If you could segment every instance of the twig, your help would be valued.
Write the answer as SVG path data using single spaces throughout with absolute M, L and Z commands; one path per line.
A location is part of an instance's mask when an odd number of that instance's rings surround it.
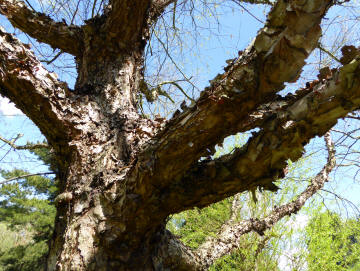
M 50 64 L 56 60 L 62 53 L 63 55 L 63 51 L 58 52 L 51 60 L 41 60 L 41 62 L 48 64 Z
M 19 146 L 15 144 L 16 140 L 23 136 L 20 134 L 18 134 L 16 138 L 12 140 L 8 140 L 0 136 L 0 140 L 9 145 L 14 149 L 19 150 L 31 150 L 39 148 L 45 148 L 49 149 L 50 147 L 49 145 L 44 143 L 30 144 L 29 143 L 25 145 L 21 146 Z
M 333 59 L 335 60 L 339 63 L 341 63 L 341 61 L 334 55 L 329 51 L 323 47 L 322 46 L 319 42 L 317 48 L 324 52 L 328 55 Z
M 41 175 L 46 175 L 55 174 L 55 172 L 45 172 L 41 173 L 27 174 L 19 176 L 10 178 L 0 182 L 0 185 L 16 180 L 29 177 Z
M 177 87 L 184 95 L 186 97 L 193 102 L 195 102 L 195 100 L 189 96 L 187 94 L 179 84 L 175 81 L 166 81 L 162 82 L 158 85 L 161 86 L 167 84 L 171 84 Z
M 155 36 L 159 42 L 162 46 L 165 51 L 166 54 L 169 58 L 176 68 L 186 80 L 189 83 L 196 89 L 199 90 L 198 87 L 193 84 L 190 80 L 183 72 L 174 60 L 168 51 L 165 44 L 164 43 L 158 36 L 156 33 L 156 31 L 153 32 Z
M 98 0 L 94 0 L 94 1 L 91 14 L 91 18 L 95 17 L 94 16 L 95 9 L 97 1 Z
M 236 2 L 241 8 L 245 10 L 248 14 L 259 22 L 263 24 L 266 23 L 258 18 L 253 14 L 246 8 L 241 4 L 238 2 Z

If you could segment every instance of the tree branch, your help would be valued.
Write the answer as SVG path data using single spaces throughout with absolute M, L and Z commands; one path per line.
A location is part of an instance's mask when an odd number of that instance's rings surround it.
M 146 44 L 139 44 L 140 40 L 144 42 L 149 39 L 150 35 L 149 31 L 150 27 L 164 11 L 166 7 L 172 3 L 177 2 L 174 0 L 152 0 L 154 1 L 146 0 L 110 0 L 110 6 L 111 8 L 104 25 L 104 30 L 107 37 L 107 42 L 114 44 L 119 44 L 121 49 L 131 45 L 131 47 L 140 47 Z
M 29 177 L 41 175 L 46 175 L 55 174 L 55 172 L 45 172 L 41 173 L 27 174 L 23 175 L 14 177 L 7 179 L 3 180 L 5 181 L 0 181 L 0 185 L 16 180 L 17 180 Z
M 83 47 L 82 40 L 83 40 L 82 35 L 83 36 L 81 28 L 73 25 L 69 26 L 62 22 L 56 22 L 44 14 L 29 9 L 23 1 L 15 0 L 0 0 L 0 13 L 6 16 L 12 24 L 15 27 L 21 30 L 37 40 L 48 44 L 54 48 L 58 48 L 63 51 L 76 56 L 80 56 Z
M 35 144 L 27 143 L 26 145 L 20 146 L 15 144 L 16 140 L 21 137 L 19 136 L 13 140 L 8 140 L 0 136 L 0 140 L 9 145 L 14 149 L 19 150 L 32 150 L 40 148 L 45 148 L 49 149 L 51 147 L 47 144 L 43 143 L 39 143 Z
M 235 3 L 240 5 L 241 3 L 256 4 L 264 4 L 272 6 L 275 4 L 272 1 L 268 0 L 232 0 L 234 3 L 235 1 Z
M 282 100 L 269 106 L 270 114 L 264 113 L 264 118 L 261 124 L 262 130 L 254 134 L 247 144 L 231 153 L 211 161 L 202 161 L 193 166 L 192 170 L 188 170 L 184 177 L 174 180 L 172 184 L 155 192 L 162 193 L 162 206 L 166 206 L 168 213 L 175 213 L 195 206 L 203 207 L 237 193 L 253 189 L 259 186 L 269 190 L 274 190 L 278 189 L 272 182 L 283 176 L 288 158 L 295 161 L 302 156 L 306 144 L 316 136 L 321 136 L 335 125 L 338 119 L 343 117 L 360 106 L 360 82 L 359 78 L 360 60 L 356 59 L 334 72 L 331 79 L 324 80 L 313 87 L 311 92 L 304 96 L 301 89 L 298 95 L 283 98 Z
M 298 6 L 295 1 L 278 1 L 269 14 L 265 27 L 261 30 L 253 43 L 236 59 L 225 68 L 225 72 L 211 81 L 211 85 L 202 92 L 198 100 L 182 113 L 176 114 L 158 135 L 140 157 L 133 174 L 138 175 L 139 169 L 146 170 L 146 174 L 142 173 L 143 179 L 139 177 L 139 191 L 134 192 L 141 194 L 145 193 L 144 198 L 151 197 L 153 185 L 159 188 L 164 187 L 175 180 L 180 180 L 183 173 L 201 157 L 205 157 L 214 153 L 214 146 L 223 141 L 225 137 L 235 134 L 248 126 L 247 121 L 249 112 L 256 110 L 260 105 L 270 101 L 276 97 L 276 92 L 284 88 L 284 82 L 291 82 L 297 79 L 299 75 L 307 57 L 317 45 L 321 33 L 320 22 L 326 11 L 334 1 L 326 0 L 311 1 L 309 0 Z
M 216 237 L 209 237 L 207 241 L 200 246 L 196 251 L 191 251 L 191 249 L 182 244 L 177 238 L 167 231 L 156 240 L 161 250 L 156 252 L 156 256 L 152 258 L 154 262 L 175 270 L 206 270 L 219 258 L 230 253 L 234 250 L 238 248 L 238 241 L 241 236 L 252 231 L 256 232 L 262 235 L 284 217 L 298 212 L 303 207 L 307 200 L 320 190 L 321 190 L 325 182 L 328 181 L 329 175 L 335 165 L 335 154 L 334 145 L 331 139 L 329 131 L 325 135 L 325 140 L 328 153 L 328 157 L 327 162 L 323 169 L 314 177 L 308 187 L 292 201 L 274 209 L 269 215 L 262 219 L 251 219 L 242 221 L 238 223 L 235 222 L 235 214 L 239 206 L 239 199 L 235 196 L 232 206 L 232 214 L 230 219 L 225 223 Z
M 155 268 L 158 270 L 167 270 L 190 271 L 198 271 L 202 270 L 203 265 L 200 258 L 198 254 L 194 253 L 190 248 L 186 246 L 172 234 L 172 233 L 165 229 L 157 234 L 154 241 L 157 245 L 157 248 L 154 253 L 152 259 L 155 267 L 163 267 L 161 268 Z
M 110 0 L 111 9 L 107 18 L 104 26 L 104 30 L 107 36 L 108 42 L 113 43 L 119 41 L 121 38 L 121 46 L 125 47 L 132 43 L 132 46 L 139 46 L 138 44 L 134 44 L 141 40 L 141 35 L 144 35 L 143 31 L 147 26 L 147 14 L 150 7 L 151 0 Z
M 329 174 L 335 165 L 335 154 L 334 145 L 331 139 L 329 131 L 325 135 L 326 146 L 328 151 L 328 156 L 327 163 L 321 171 L 312 179 L 311 183 L 295 200 L 276 208 L 266 217 L 262 219 L 253 219 L 241 221 L 240 223 L 235 224 L 226 224 L 221 230 L 216 238 L 211 238 L 199 247 L 196 252 L 201 256 L 201 261 L 204 265 L 206 270 L 217 259 L 227 254 L 231 253 L 231 251 L 237 248 L 237 243 L 240 237 L 241 236 L 249 232 L 253 231 L 263 235 L 265 231 L 272 227 L 285 216 L 289 216 L 298 212 L 303 207 L 307 200 L 311 197 L 323 187 L 325 182 L 328 181 Z
M 48 72 L 36 58 L 29 48 L 11 35 L 5 32 L 0 27 L 0 93 L 8 98 L 32 120 L 36 124 L 47 139 L 50 145 L 56 145 L 60 149 L 55 149 L 64 155 L 68 147 L 69 138 L 79 133 L 77 129 L 71 122 L 77 120 L 80 115 L 80 105 L 70 102 L 75 98 L 73 93 L 69 91 L 66 84 L 57 80 L 56 74 Z M 76 115 L 71 112 L 77 112 Z

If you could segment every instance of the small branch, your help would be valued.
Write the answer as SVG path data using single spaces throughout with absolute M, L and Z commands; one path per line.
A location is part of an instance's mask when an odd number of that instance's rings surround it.
M 190 100 L 190 101 L 195 102 L 195 100 L 189 96 L 188 95 L 179 84 L 175 81 L 165 81 L 163 82 L 162 82 L 158 85 L 161 86 L 167 84 L 171 84 L 178 88 L 183 94 L 184 96 Z
M 48 65 L 55 61 L 62 53 L 63 55 L 63 51 L 58 52 L 51 60 L 41 60 L 41 62 L 48 64 Z
M 55 174 L 55 172 L 45 172 L 41 173 L 27 174 L 19 176 L 10 178 L 0 182 L 0 185 L 7 183 L 12 181 L 21 179 L 34 176 L 45 175 Z
M 95 13 L 95 9 L 97 1 L 98 0 L 94 0 L 93 6 L 92 7 L 91 18 L 93 18 Z
M 360 120 L 360 116 L 353 116 L 350 115 L 346 116 L 346 118 L 355 119 L 356 120 Z
M 217 238 L 210 238 L 209 240 L 199 247 L 198 252 L 202 259 L 202 261 L 207 269 L 217 259 L 227 254 L 231 253 L 231 251 L 237 248 L 237 242 L 241 236 L 252 231 L 257 232 L 260 236 L 264 235 L 264 232 L 272 227 L 285 216 L 289 216 L 298 212 L 304 205 L 308 199 L 321 189 L 328 180 L 329 174 L 335 166 L 335 152 L 334 145 L 331 139 L 329 131 L 324 136 L 328 153 L 328 157 L 326 165 L 323 168 L 312 180 L 310 185 L 294 200 L 288 203 L 276 208 L 266 217 L 262 219 L 251 219 L 242 221 L 234 225 L 230 225 L 227 227 L 223 227 Z
M 22 146 L 16 145 L 15 144 L 15 143 L 19 138 L 23 136 L 22 134 L 18 134 L 16 138 L 12 140 L 8 140 L 0 136 L 0 140 L 9 145 L 14 149 L 19 150 L 32 150 L 40 148 L 45 148 L 49 149 L 51 147 L 47 144 L 43 143 L 32 144 L 28 143 L 27 144 Z
M 263 24 L 264 24 L 264 22 L 258 18 L 246 8 L 241 4 L 239 2 L 235 2 L 244 10 L 245 10 L 248 14 L 259 22 Z
M 322 51 L 328 55 L 333 59 L 339 63 L 341 63 L 340 59 L 339 59 L 333 54 L 329 51 L 323 47 L 322 47 L 321 43 L 318 43 L 318 44 L 317 48 Z
M 359 215 L 360 213 L 360 209 L 358 208 L 356 204 L 351 201 L 347 199 L 342 197 L 336 193 L 333 192 L 323 188 L 320 190 L 323 191 L 333 195 L 337 198 L 342 201 L 344 201 L 349 204 L 352 208 L 356 210 Z
M 237 4 L 241 3 L 256 4 L 264 4 L 272 6 L 275 5 L 269 0 L 231 0 Z
M 156 33 L 156 31 L 153 31 L 154 35 L 161 45 L 165 51 L 166 54 L 174 65 L 175 67 L 180 73 L 188 83 L 192 85 L 195 89 L 199 90 L 197 86 L 196 86 L 191 82 L 190 78 L 187 77 L 177 64 L 175 60 L 173 59 L 168 50 L 166 45 L 164 43 L 158 36 Z

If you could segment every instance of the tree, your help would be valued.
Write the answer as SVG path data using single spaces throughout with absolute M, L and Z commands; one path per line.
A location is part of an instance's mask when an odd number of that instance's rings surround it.
M 356 270 L 359 266 L 359 260 L 360 246 L 358 238 L 359 238 L 359 224 L 358 220 L 350 219 L 344 222 L 337 214 L 327 211 L 312 219 L 306 229 L 308 252 L 307 258 L 309 270 L 331 270 Z
M 0 190 L 1 197 L 0 204 L 0 220 L 14 233 L 21 236 L 23 240 L 7 247 L 0 251 L 0 266 L 7 270 L 43 270 L 46 262 L 46 257 L 48 253 L 48 242 L 51 238 L 54 226 L 55 212 L 54 200 L 57 194 L 56 179 L 37 175 L 17 169 L 10 171 L 1 170 L 1 174 L 9 180 L 14 179 L 22 180 L 15 183 L 8 182 L 3 184 Z M 56 170 L 52 164 L 52 156 L 48 149 L 44 148 L 37 148 L 31 152 L 36 154 L 39 160 L 43 161 L 51 169 Z M 30 144 L 33 146 L 41 146 L 41 144 Z
M 144 89 L 143 70 L 144 49 L 151 35 L 151 28 L 169 5 L 178 2 L 171 0 L 110 0 L 101 14 L 86 21 L 80 26 L 55 21 L 47 15 L 37 12 L 21 1 L 0 0 L 0 12 L 17 28 L 36 39 L 75 57 L 78 73 L 74 90 L 57 79 L 56 75 L 47 71 L 27 45 L 2 29 L 0 33 L 0 93 L 16 104 L 39 128 L 54 151 L 59 193 L 55 200 L 57 211 L 54 233 L 47 262 L 48 270 L 205 270 L 218 258 L 233 251 L 239 236 L 252 231 L 262 234 L 282 217 L 298 211 L 326 180 L 334 165 L 333 152 L 328 136 L 329 161 L 310 186 L 293 202 L 276 208 L 264 220 L 250 219 L 224 228 L 217 238 L 210 239 L 196 251 L 189 249 L 164 228 L 168 216 L 194 207 L 201 208 L 243 191 L 253 191 L 258 187 L 264 190 L 276 191 L 278 187 L 272 183 L 285 174 L 288 159 L 295 161 L 302 156 L 306 144 L 314 137 L 324 135 L 337 121 L 360 106 L 359 58 L 357 49 L 352 46 L 343 47 L 340 67 L 332 69 L 326 67 L 320 70 L 319 79 L 309 83 L 306 87 L 284 97 L 277 95 L 286 82 L 293 82 L 297 80 L 308 56 L 317 47 L 321 32 L 320 24 L 329 8 L 343 2 L 328 0 L 289 1 L 279 0 L 273 5 L 265 23 L 252 44 L 225 67 L 225 72 L 215 77 L 190 106 L 185 105 L 168 120 L 160 118 L 148 119 L 138 112 L 139 92 Z M 224 138 L 235 133 L 251 130 L 257 127 L 261 130 L 253 133 L 246 145 L 216 159 L 211 158 L 216 144 L 221 144 Z M 271 1 L 244 1 L 257 4 Z

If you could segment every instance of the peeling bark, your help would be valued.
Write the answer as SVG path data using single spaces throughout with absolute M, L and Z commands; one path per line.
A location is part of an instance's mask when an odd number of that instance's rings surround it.
M 13 0 L 0 0 L 0 13 L 7 17 L 14 27 L 18 28 L 37 40 L 48 44 L 54 48 L 58 48 L 63 51 L 75 55 L 80 55 L 82 48 L 82 31 L 79 27 L 72 25 L 68 26 L 66 23 L 53 21 L 51 18 L 44 14 L 30 10 L 23 1 Z

